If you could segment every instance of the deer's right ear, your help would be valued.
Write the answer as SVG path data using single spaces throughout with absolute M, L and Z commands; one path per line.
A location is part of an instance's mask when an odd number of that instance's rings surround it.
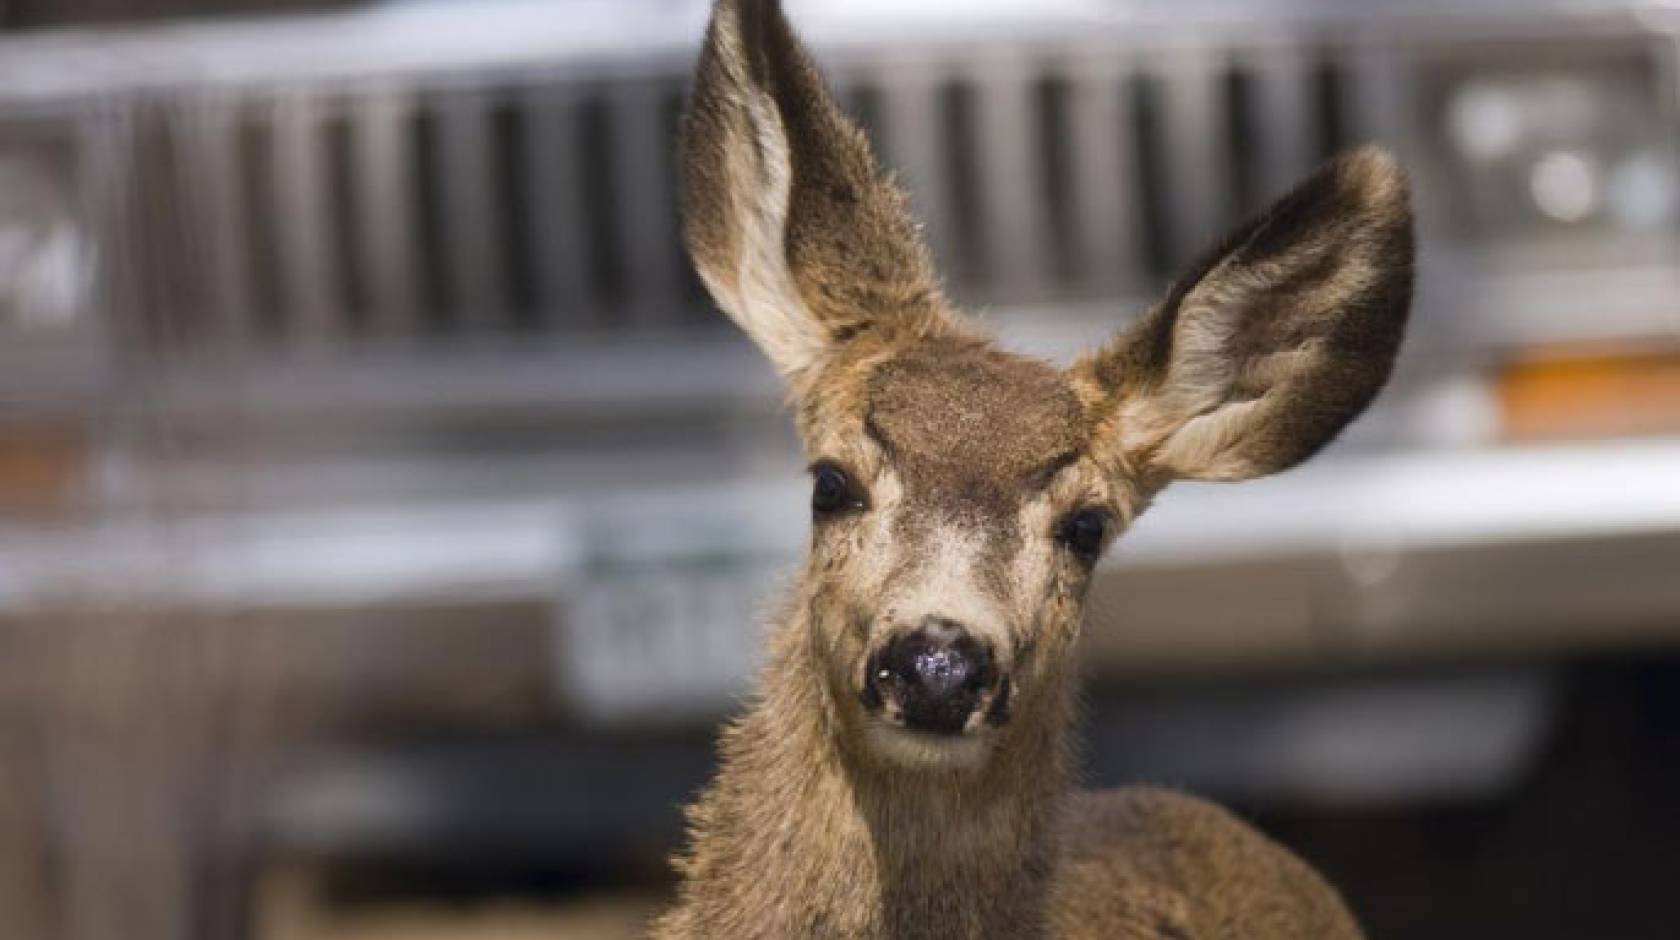
M 887 323 L 934 329 L 947 317 L 930 261 L 897 188 L 881 175 L 865 136 L 840 111 L 775 0 L 717 0 L 683 121 L 680 163 L 684 242 L 714 300 L 765 352 L 783 375 L 794 379 L 843 339 Z

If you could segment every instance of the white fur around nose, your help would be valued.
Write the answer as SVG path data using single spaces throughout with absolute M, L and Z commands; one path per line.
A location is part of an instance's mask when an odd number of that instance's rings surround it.
M 929 617 L 943 618 L 961 624 L 975 638 L 991 642 L 995 648 L 1005 648 L 1007 641 L 1006 614 L 985 588 L 980 567 L 985 541 L 980 533 L 953 523 L 941 523 L 922 541 L 923 557 L 905 568 L 905 583 L 899 585 L 889 605 L 895 621 L 890 627 L 913 627 Z

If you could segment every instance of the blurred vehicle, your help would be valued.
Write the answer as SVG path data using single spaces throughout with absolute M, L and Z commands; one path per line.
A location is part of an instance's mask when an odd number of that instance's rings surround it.
M 390 4 L 337 14 L 17 35 L 0 43 L 0 623 L 96 622 L 100 648 L 130 620 L 157 625 L 165 646 L 218 663 L 191 701 L 216 714 L 229 695 L 312 702 L 309 718 L 165 739 L 192 752 L 246 732 L 277 748 L 365 738 L 389 727 L 503 732 L 469 787 L 458 746 L 326 758 L 219 806 L 203 848 L 254 864 L 251 831 L 287 851 L 331 853 L 564 843 L 579 858 L 628 830 L 659 846 L 676 820 L 647 816 L 704 773 L 706 735 L 750 674 L 759 610 L 804 539 L 804 482 L 772 374 L 708 303 L 682 256 L 674 219 L 673 135 L 706 4 L 684 0 Z M 1674 648 L 1680 631 L 1680 120 L 1676 66 L 1680 13 L 1663 3 L 995 2 L 789 3 L 833 80 L 911 194 L 955 295 L 1020 348 L 1063 357 L 1099 341 L 1149 304 L 1189 253 L 1340 147 L 1379 140 L 1413 170 L 1423 246 L 1414 328 L 1392 389 L 1332 453 L 1297 472 L 1234 490 L 1188 486 L 1171 491 L 1123 542 L 1098 584 L 1088 654 L 1099 687 L 1174 677 L 1373 674 L 1134 715 L 1094 699 L 1098 772 L 1142 772 L 1268 800 L 1394 801 L 1498 793 L 1534 760 L 1555 700 L 1544 668 L 1443 673 L 1434 666 Z M 58 634 L 44 626 L 25 649 L 52 663 Z M 237 922 L 248 897 L 203 923 Z

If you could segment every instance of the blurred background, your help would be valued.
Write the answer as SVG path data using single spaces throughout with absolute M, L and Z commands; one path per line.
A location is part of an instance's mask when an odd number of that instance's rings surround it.
M 667 894 L 681 805 L 708 774 L 714 730 L 743 693 L 764 611 L 806 540 L 806 483 L 771 369 L 709 306 L 679 251 L 673 211 L 673 127 L 706 12 L 702 0 L 586 0 L 307 4 L 288 0 L 0 0 L 0 938 L 71 940 L 629 937 Z M 789 0 L 834 85 L 911 192 L 955 295 L 1020 349 L 1066 358 L 1140 312 L 1195 249 L 1336 149 L 1374 139 L 1398 151 L 1414 175 L 1423 255 L 1414 324 L 1393 387 L 1331 452 L 1299 471 L 1240 487 L 1182 485 L 1168 492 L 1101 569 L 1087 631 L 1087 778 L 1176 784 L 1228 801 L 1326 870 L 1379 938 L 1671 938 L 1680 864 L 1680 10 L 1667 3 L 1320 0 Z

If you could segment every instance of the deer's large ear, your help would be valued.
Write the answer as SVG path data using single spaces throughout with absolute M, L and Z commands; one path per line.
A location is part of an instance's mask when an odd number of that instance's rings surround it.
M 1165 301 L 1129 330 L 1075 367 L 1109 406 L 1108 442 L 1125 462 L 1161 484 L 1173 479 L 1238 480 L 1285 470 L 1315 453 L 1366 407 L 1388 378 L 1410 308 L 1413 276 L 1413 226 L 1404 174 L 1387 153 L 1367 147 L 1329 162 L 1257 218 L 1238 228 L 1173 287 Z
M 898 189 L 879 170 L 864 134 L 840 111 L 775 0 L 717 0 L 684 118 L 680 160 L 684 239 L 702 279 L 721 308 L 756 341 L 785 376 L 797 376 L 837 342 L 887 321 L 926 328 L 939 326 L 945 314 L 930 260 Z

